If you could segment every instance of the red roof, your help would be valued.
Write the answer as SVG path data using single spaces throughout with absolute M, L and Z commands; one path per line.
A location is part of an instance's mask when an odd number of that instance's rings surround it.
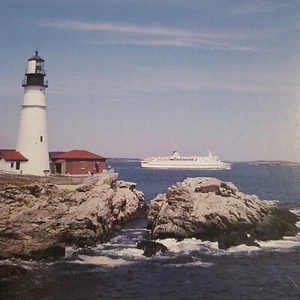
M 66 161 L 62 159 L 58 159 L 60 160 L 56 160 L 55 163 L 64 163 Z
M 56 155 L 51 158 L 52 160 L 61 159 L 75 159 L 92 160 L 106 160 L 106 158 L 102 156 L 95 154 L 85 150 L 73 150 L 68 152 L 67 152 Z
M 4 158 L 7 161 L 28 161 L 28 159 L 23 156 L 20 152 L 13 150 L 0 150 L 0 156 Z

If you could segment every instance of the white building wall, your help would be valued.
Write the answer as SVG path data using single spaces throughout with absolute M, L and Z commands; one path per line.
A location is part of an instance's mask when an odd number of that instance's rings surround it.
M 6 172 L 10 171 L 10 164 L 7 163 L 9 162 L 6 162 L 3 158 L 1 159 L 0 160 L 0 170 Z
M 17 162 L 5 161 L 7 160 L 3 159 L 4 158 L 0 159 L 0 173 L 2 172 L 6 173 L 15 174 L 24 174 L 24 167 L 26 166 L 27 162 L 25 161 L 21 161 L 20 164 L 20 168 L 18 171 L 16 168 Z M 11 167 L 11 163 L 13 163 L 13 167 Z

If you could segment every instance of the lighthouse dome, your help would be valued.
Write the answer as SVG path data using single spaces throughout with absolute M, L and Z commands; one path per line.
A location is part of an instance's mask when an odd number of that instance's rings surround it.
M 38 51 L 35 51 L 35 55 L 27 60 L 30 61 L 34 61 L 32 60 L 37 61 L 44 61 L 44 59 L 43 59 L 38 55 Z

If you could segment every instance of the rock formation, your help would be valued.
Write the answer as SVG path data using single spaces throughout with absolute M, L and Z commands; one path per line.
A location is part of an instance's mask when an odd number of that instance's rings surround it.
M 166 246 L 160 243 L 153 241 L 146 240 L 142 240 L 137 243 L 137 249 L 141 249 L 144 250 L 143 254 L 144 256 L 149 257 L 153 256 L 158 252 L 165 252 L 169 249 Z
M 224 249 L 241 244 L 252 245 L 259 246 L 256 240 L 265 240 L 280 239 L 284 236 L 297 234 L 298 230 L 295 224 L 298 220 L 298 216 L 285 209 L 267 201 L 260 200 L 254 195 L 248 195 L 238 191 L 237 187 L 233 184 L 229 182 L 223 182 L 214 178 L 205 177 L 201 178 L 189 178 L 167 189 L 166 194 L 160 194 L 151 201 L 147 221 L 147 226 L 151 231 L 151 236 L 153 239 L 164 238 L 175 238 L 179 239 L 195 237 L 203 240 L 218 241 L 220 249 Z
M 96 183 L 79 187 L 76 191 L 64 190 L 54 185 L 37 183 L 23 186 L 13 185 L 0 180 L 0 259 L 15 257 L 26 259 L 40 259 L 48 257 L 56 258 L 65 255 L 65 245 L 86 246 L 91 246 L 108 240 L 123 223 L 141 211 L 146 212 L 146 206 L 143 193 L 135 190 L 135 184 L 117 181 L 118 177 L 117 173 L 106 173 Z

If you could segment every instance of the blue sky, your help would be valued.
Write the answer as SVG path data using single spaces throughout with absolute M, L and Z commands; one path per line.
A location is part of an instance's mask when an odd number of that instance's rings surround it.
M 242 0 L 154 0 L 150 1 L 136 0 L 0 0 L 0 148 L 15 148 L 23 94 L 21 83 L 27 62 L 37 48 L 45 61 L 49 85 L 47 96 L 48 133 L 50 150 L 60 150 L 85 149 L 109 157 L 145 157 L 151 155 L 168 155 L 175 149 L 183 155 L 205 155 L 208 148 L 223 159 L 237 161 L 263 159 L 300 160 L 300 0 L 266 0 L 262 1 Z

